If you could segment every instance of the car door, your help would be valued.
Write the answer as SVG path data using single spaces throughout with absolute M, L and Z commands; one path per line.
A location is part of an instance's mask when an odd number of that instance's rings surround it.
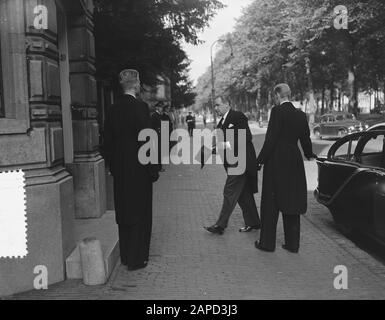
M 326 204 L 331 201 L 337 192 L 345 183 L 349 178 L 360 166 L 357 162 L 354 161 L 354 152 L 359 136 L 354 135 L 343 138 L 336 142 L 330 149 L 327 158 L 319 158 L 317 161 L 319 171 L 318 187 L 319 196 L 324 203 Z
M 359 143 L 356 150 L 356 156 L 362 167 L 368 169 L 361 182 L 362 183 L 361 192 L 355 196 L 359 200 L 356 206 L 357 218 L 361 230 L 376 237 L 381 238 L 385 241 L 385 131 L 378 132 L 368 132 Z

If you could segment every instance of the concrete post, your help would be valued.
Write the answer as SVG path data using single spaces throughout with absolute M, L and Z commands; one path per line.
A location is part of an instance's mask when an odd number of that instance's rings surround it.
M 101 285 L 106 283 L 106 274 L 102 250 L 100 241 L 94 238 L 86 238 L 81 242 L 79 246 L 81 262 L 83 277 L 83 283 L 90 286 Z

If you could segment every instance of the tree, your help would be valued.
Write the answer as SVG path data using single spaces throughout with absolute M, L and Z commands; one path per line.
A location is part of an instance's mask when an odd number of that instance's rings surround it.
M 186 54 L 181 47 L 181 40 L 195 44 L 199 43 L 198 33 L 204 29 L 215 14 L 223 5 L 216 0 L 96 0 L 95 20 L 97 60 L 97 74 L 98 78 L 111 84 L 116 87 L 116 75 L 122 68 L 135 68 L 140 72 L 142 82 L 149 85 L 157 84 L 157 75 L 164 75 L 171 79 L 174 92 L 189 94 L 189 83 L 186 79 L 186 69 L 189 64 Z M 183 87 L 176 89 L 181 82 Z
M 335 8 L 342 3 L 337 0 L 255 0 L 245 11 L 238 23 L 235 30 L 229 37 L 234 43 L 234 59 L 230 62 L 225 60 L 223 54 L 219 52 L 215 60 L 216 72 L 219 76 L 217 91 L 221 90 L 223 94 L 230 94 L 235 97 L 244 93 L 257 97 L 259 107 L 272 104 L 269 98 L 272 88 L 276 83 L 284 81 L 290 83 L 294 95 L 301 99 L 310 97 L 309 93 L 313 91 L 317 99 L 322 98 L 322 110 L 326 111 L 325 104 L 326 96 L 329 96 L 329 107 L 333 109 L 336 87 L 341 97 L 346 94 L 349 98 L 351 110 L 358 114 L 358 91 L 373 91 L 385 86 L 384 76 L 385 26 L 385 2 L 380 0 L 344 0 L 348 15 L 348 29 L 336 28 L 334 24 L 336 17 Z M 207 86 L 200 83 L 208 78 L 204 75 L 197 84 L 197 103 L 202 102 L 202 97 L 207 95 L 207 91 L 199 91 Z M 235 80 L 229 85 L 221 84 L 221 78 L 226 78 L 229 69 L 235 70 Z

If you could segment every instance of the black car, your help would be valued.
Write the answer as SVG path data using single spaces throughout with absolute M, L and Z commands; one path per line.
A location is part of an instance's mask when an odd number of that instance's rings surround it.
M 317 159 L 319 174 L 318 187 L 315 192 L 316 199 L 329 209 L 336 223 L 342 228 L 345 233 L 360 232 L 370 236 L 385 245 L 385 130 L 379 130 L 352 134 L 338 140 L 330 149 L 326 158 Z
M 327 138 L 340 138 L 346 135 L 351 133 L 364 131 L 369 128 L 369 125 L 361 121 L 358 121 L 353 114 L 344 112 L 336 112 L 334 113 L 326 114 L 321 117 L 320 122 L 313 128 L 313 132 L 316 138 L 320 139 Z

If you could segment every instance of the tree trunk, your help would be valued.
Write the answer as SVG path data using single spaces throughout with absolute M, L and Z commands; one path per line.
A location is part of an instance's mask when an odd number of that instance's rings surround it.
M 322 116 L 325 112 L 325 93 L 326 89 L 324 84 L 322 90 L 322 101 L 321 114 Z
M 332 79 L 332 82 L 330 84 L 330 94 L 329 109 L 331 112 L 334 108 L 334 82 Z

